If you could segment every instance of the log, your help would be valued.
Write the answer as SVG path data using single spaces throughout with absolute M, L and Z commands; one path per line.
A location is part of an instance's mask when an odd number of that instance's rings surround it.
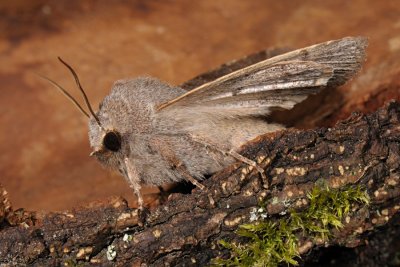
M 250 222 L 252 211 L 262 202 L 266 203 L 267 220 L 276 221 L 285 217 L 293 210 L 305 209 L 309 203 L 305 195 L 322 179 L 329 188 L 339 189 L 351 185 L 362 185 L 370 197 L 370 204 L 355 206 L 344 221 L 342 228 L 333 230 L 331 239 L 323 241 L 304 237 L 299 244 L 299 254 L 304 257 L 317 248 L 338 245 L 346 247 L 357 247 L 365 244 L 369 234 L 398 219 L 397 212 L 400 207 L 399 171 L 400 157 L 400 104 L 392 100 L 376 112 L 366 115 L 358 113 L 330 128 L 322 128 L 311 130 L 301 130 L 291 129 L 261 136 L 246 145 L 241 152 L 246 157 L 256 159 L 266 172 L 267 180 L 261 179 L 258 173 L 242 163 L 236 163 L 204 181 L 207 190 L 194 189 L 190 194 L 171 194 L 167 202 L 150 212 L 143 227 L 139 225 L 137 210 L 129 207 L 123 198 L 114 198 L 63 212 L 38 213 L 12 209 L 3 188 L 0 210 L 1 225 L 0 236 L 0 263 L 10 265 L 54 266 L 65 265 L 70 266 L 95 264 L 102 266 L 147 266 L 204 266 L 210 264 L 210 260 L 218 256 L 226 257 L 230 252 L 220 245 L 220 240 L 234 240 L 238 238 L 235 232 L 239 226 Z

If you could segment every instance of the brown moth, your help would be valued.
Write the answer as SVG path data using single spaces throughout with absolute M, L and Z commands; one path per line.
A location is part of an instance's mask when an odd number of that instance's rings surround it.
M 60 59 L 72 72 L 85 99 L 89 112 L 85 111 L 66 91 L 53 81 L 49 81 L 63 92 L 89 119 L 89 137 L 92 153 L 103 165 L 119 171 L 125 178 L 138 197 L 139 208 L 143 208 L 143 200 L 140 192 L 141 184 L 160 185 L 170 182 L 189 181 L 202 188 L 201 182 L 205 175 L 215 173 L 238 159 L 254 166 L 262 174 L 263 170 L 251 160 L 243 157 L 237 151 L 245 143 L 261 134 L 282 129 L 282 125 L 267 123 L 263 117 L 268 115 L 275 108 L 291 109 L 294 105 L 304 100 L 308 95 L 315 94 L 325 88 L 332 88 L 342 85 L 358 71 L 365 59 L 366 39 L 362 37 L 348 37 L 338 40 L 330 41 L 267 58 L 267 54 L 230 64 L 221 69 L 200 76 L 186 83 L 181 87 L 173 86 L 154 78 L 145 77 L 115 81 L 109 95 L 104 98 L 97 112 L 93 111 L 73 69 Z

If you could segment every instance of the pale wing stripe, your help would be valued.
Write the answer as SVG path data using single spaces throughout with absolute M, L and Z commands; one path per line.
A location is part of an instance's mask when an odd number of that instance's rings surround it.
M 237 94 L 237 95 L 253 93 L 268 91 L 273 90 L 286 89 L 295 88 L 316 87 L 326 85 L 326 84 L 330 78 L 326 77 L 325 77 L 314 80 L 302 81 L 297 81 L 284 83 L 274 84 L 254 86 L 245 88 L 240 90 Z

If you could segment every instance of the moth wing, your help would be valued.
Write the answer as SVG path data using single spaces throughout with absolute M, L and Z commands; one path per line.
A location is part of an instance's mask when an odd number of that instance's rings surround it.
M 186 93 L 159 106 L 158 111 L 174 109 L 193 109 L 199 111 L 207 109 L 208 114 L 213 109 L 229 116 L 231 110 L 236 115 L 268 114 L 272 108 L 282 108 L 289 109 L 306 98 L 310 94 L 314 94 L 326 87 L 334 87 L 342 85 L 360 69 L 365 57 L 365 49 L 367 45 L 366 37 L 347 37 L 342 39 L 327 42 L 300 49 L 264 60 L 222 76 L 212 81 L 203 84 Z
M 214 69 L 201 74 L 179 85 L 179 87 L 185 90 L 189 91 L 198 87 L 202 85 L 213 81 L 223 76 L 238 70 L 249 66 L 265 60 L 285 53 L 292 50 L 285 48 L 273 48 L 264 50 L 248 55 L 242 58 L 225 63 L 218 67 Z

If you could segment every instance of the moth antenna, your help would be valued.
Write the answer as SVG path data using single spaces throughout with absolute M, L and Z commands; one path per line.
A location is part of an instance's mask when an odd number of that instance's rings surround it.
M 72 67 L 59 57 L 58 56 L 58 60 L 68 68 L 72 74 L 75 80 L 77 85 L 83 96 L 87 107 L 88 107 L 90 113 L 95 119 L 98 125 L 102 128 L 99 118 L 96 116 L 91 106 L 87 96 L 83 88 L 82 87 L 80 82 L 78 76 Z
M 85 111 L 77 101 L 73 97 L 73 96 L 68 93 L 64 88 L 54 81 L 38 73 L 35 74 L 39 76 L 39 77 L 49 82 L 50 83 L 63 94 L 77 107 L 79 111 L 85 115 L 86 117 L 90 118 L 89 114 Z

